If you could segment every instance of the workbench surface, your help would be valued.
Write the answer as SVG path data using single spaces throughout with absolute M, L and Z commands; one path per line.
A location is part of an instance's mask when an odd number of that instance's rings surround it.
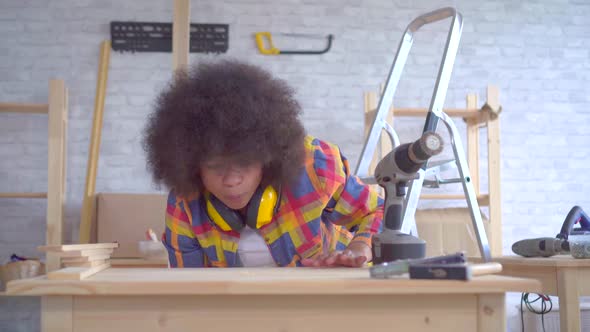
M 45 276 L 29 279 L 10 281 L 7 286 L 7 295 L 213 295 L 256 294 L 260 295 L 305 294 L 359 295 L 398 294 L 441 294 L 496 293 L 510 291 L 523 291 L 536 292 L 540 287 L 540 282 L 532 279 L 515 278 L 496 275 L 490 275 L 475 277 L 469 281 L 443 280 L 409 280 L 407 275 L 385 280 L 369 278 L 369 268 L 237 268 L 215 269 L 204 268 L 184 269 L 138 268 L 109 268 L 82 280 L 48 280 Z
M 590 259 L 578 259 L 574 258 L 570 255 L 557 255 L 549 257 L 524 257 L 513 255 L 511 256 L 492 257 L 492 261 L 498 262 L 502 264 L 514 265 L 529 266 L 542 266 L 565 267 L 582 267 L 586 268 L 590 267 Z

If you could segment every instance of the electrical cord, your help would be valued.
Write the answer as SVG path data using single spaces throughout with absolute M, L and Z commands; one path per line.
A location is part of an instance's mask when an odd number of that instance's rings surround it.
M 529 297 L 530 293 L 521 293 L 520 312 L 520 316 L 521 320 L 522 332 L 524 332 L 524 326 L 523 303 L 529 311 L 535 314 L 541 315 L 542 330 L 545 332 L 544 315 L 550 312 L 553 306 L 551 298 L 549 296 L 542 294 L 533 294 L 538 296 L 536 298 L 531 300 Z M 533 304 L 538 301 L 542 301 L 540 303 L 540 310 L 534 307 Z

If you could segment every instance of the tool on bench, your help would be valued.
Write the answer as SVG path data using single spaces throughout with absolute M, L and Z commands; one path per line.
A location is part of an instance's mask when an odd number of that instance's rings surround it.
M 429 158 L 438 154 L 443 150 L 442 138 L 434 132 L 425 132 L 421 138 L 410 144 L 404 144 L 397 147 L 387 154 L 378 164 L 375 169 L 375 178 L 378 184 L 385 189 L 384 222 L 383 231 L 373 236 L 372 241 L 372 252 L 373 262 L 377 264 L 401 259 L 416 258 L 424 258 L 426 251 L 426 242 L 415 236 L 402 232 L 401 228 L 403 220 L 403 207 L 408 183 L 418 177 L 418 171 Z
M 439 119 L 445 124 L 448 131 L 459 175 L 457 182 L 461 182 L 466 198 L 482 258 L 485 263 L 491 261 L 489 246 L 476 196 L 475 189 L 472 182 L 459 132 L 452 120 L 442 109 L 459 43 L 462 30 L 462 17 L 454 8 L 448 7 L 430 12 L 415 18 L 408 26 L 401 40 L 379 102 L 375 118 L 362 150 L 355 174 L 367 183 L 375 183 L 375 179 L 369 176 L 369 165 L 373 157 L 382 129 L 387 132 L 394 148 L 399 145 L 397 135 L 392 127 L 386 120 L 387 115 L 391 107 L 394 95 L 414 39 L 414 33 L 424 25 L 451 18 L 451 24 L 431 101 L 422 133 L 435 132 Z M 432 172 L 425 162 L 409 185 L 406 197 L 403 201 L 403 210 L 395 212 L 402 214 L 401 227 L 401 233 L 417 235 L 414 217 L 421 190 L 424 183 L 425 175 Z M 445 184 L 442 180 L 436 184 Z M 416 258 L 414 257 L 396 257 L 400 258 Z M 389 207 L 386 202 L 386 212 Z
M 370 274 L 371 278 L 384 279 L 409 273 L 410 279 L 434 279 L 457 280 L 470 280 L 473 276 L 500 272 L 502 268 L 499 263 L 488 263 L 472 265 L 467 264 L 467 260 L 462 252 L 452 254 L 421 259 L 412 259 L 400 260 L 393 262 L 386 262 L 370 267 Z
M 549 257 L 560 254 L 566 254 L 570 253 L 577 258 L 590 258 L 590 219 L 586 213 L 578 206 L 574 206 L 567 215 L 561 228 L 560 232 L 555 238 L 547 237 L 519 240 L 512 245 L 512 251 L 517 254 L 526 257 Z M 587 241 L 578 243 L 569 236 L 583 236 L 588 237 Z M 577 223 L 581 227 L 574 228 Z
M 259 50 L 262 54 L 269 55 L 292 54 L 304 55 L 321 54 L 328 52 L 330 50 L 334 36 L 330 34 L 326 36 L 311 34 L 282 33 L 279 35 L 290 37 L 318 38 L 327 39 L 327 45 L 324 49 L 318 50 L 282 50 L 275 47 L 272 40 L 272 36 L 270 32 L 256 32 L 255 37 L 256 43 Z M 269 48 L 265 48 L 265 38 L 268 43 Z

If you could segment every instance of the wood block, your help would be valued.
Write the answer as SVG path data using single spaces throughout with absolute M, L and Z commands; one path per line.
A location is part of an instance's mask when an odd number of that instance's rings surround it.
M 37 249 L 41 251 L 60 252 L 74 251 L 85 250 L 108 249 L 113 249 L 119 247 L 118 243 L 98 243 L 94 244 L 82 244 L 60 245 L 53 245 L 39 246 Z
M 109 255 L 93 255 L 91 256 L 70 257 L 62 257 L 61 259 L 62 263 L 79 263 L 96 261 L 107 260 L 111 258 L 111 256 Z
M 101 271 L 110 267 L 110 263 L 105 263 L 95 267 L 86 268 L 88 267 L 68 267 L 55 271 L 51 272 L 47 274 L 47 279 L 52 280 L 81 280 L 96 273 Z
M 62 264 L 66 267 L 85 267 L 87 268 L 92 267 L 96 267 L 102 265 L 106 263 L 109 263 L 110 259 L 106 259 L 108 260 L 100 260 L 85 262 L 63 262 L 62 260 Z
M 68 257 L 83 257 L 102 256 L 106 255 L 111 256 L 112 252 L 113 254 L 113 249 L 95 249 L 91 250 L 81 250 L 62 252 L 58 252 L 59 256 L 63 258 Z

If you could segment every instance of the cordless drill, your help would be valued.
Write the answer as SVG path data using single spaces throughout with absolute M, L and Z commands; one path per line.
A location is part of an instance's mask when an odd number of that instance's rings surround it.
M 426 243 L 420 238 L 401 232 L 403 220 L 404 204 L 407 186 L 409 182 L 419 177 L 418 172 L 429 158 L 440 153 L 443 147 L 442 138 L 434 132 L 425 132 L 419 139 L 413 142 L 400 145 L 387 154 L 378 164 L 375 169 L 375 178 L 378 184 L 385 189 L 384 222 L 383 232 L 373 235 L 372 246 L 373 263 L 378 264 L 399 259 L 421 258 L 425 257 Z

